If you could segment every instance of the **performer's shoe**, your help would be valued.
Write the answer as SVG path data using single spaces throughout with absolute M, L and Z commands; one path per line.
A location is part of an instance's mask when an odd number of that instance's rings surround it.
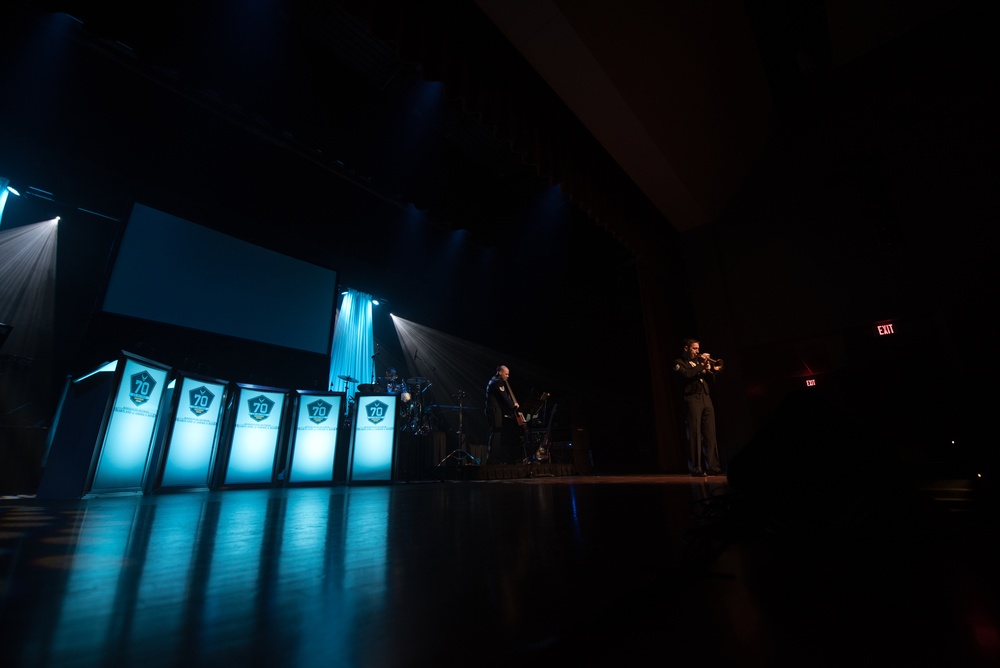
M 689 474 L 692 477 L 706 477 L 706 473 L 703 471 L 696 471 Z
M 725 472 L 721 470 L 710 470 L 706 472 L 708 476 L 724 476 Z

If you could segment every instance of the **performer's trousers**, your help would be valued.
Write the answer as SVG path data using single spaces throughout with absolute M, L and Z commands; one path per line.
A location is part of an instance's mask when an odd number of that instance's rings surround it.
M 708 394 L 701 393 L 685 396 L 687 434 L 689 443 L 688 468 L 690 473 L 698 473 L 708 471 L 717 471 L 721 469 L 718 453 L 714 409 L 711 398 Z
M 488 444 L 487 464 L 511 464 L 517 459 L 518 429 L 516 421 L 512 418 L 505 416 L 500 427 L 491 429 Z

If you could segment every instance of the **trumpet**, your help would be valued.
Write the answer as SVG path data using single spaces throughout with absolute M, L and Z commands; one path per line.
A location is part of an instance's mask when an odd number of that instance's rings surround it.
M 712 359 L 707 353 L 701 357 L 704 361 L 713 366 L 721 368 L 724 366 L 724 360 L 720 358 L 721 359 Z

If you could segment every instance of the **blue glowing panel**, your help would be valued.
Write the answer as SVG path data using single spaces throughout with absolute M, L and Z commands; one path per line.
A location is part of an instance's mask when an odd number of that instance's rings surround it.
M 108 421 L 91 489 L 92 492 L 119 490 L 141 490 L 151 451 L 151 447 L 163 390 L 166 384 L 168 370 L 129 358 L 125 364 Z
M 371 396 L 357 395 L 357 414 L 354 424 L 353 447 L 350 476 L 351 481 L 391 481 L 395 439 L 395 426 L 398 395 L 377 395 Z
M 182 486 L 208 486 L 215 454 L 226 385 L 219 383 L 207 382 L 190 378 L 182 378 L 178 391 L 179 400 L 168 446 L 161 483 L 161 487 Z
M 339 421 L 342 410 L 343 394 L 309 394 L 300 397 L 289 482 L 332 482 Z
M 280 423 L 286 397 L 285 393 L 261 391 L 251 388 L 241 388 L 237 401 L 238 411 L 233 433 L 225 480 L 225 484 L 271 483 L 280 432 Z

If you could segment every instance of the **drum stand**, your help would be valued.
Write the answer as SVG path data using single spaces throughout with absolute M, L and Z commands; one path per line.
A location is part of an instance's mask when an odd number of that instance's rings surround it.
M 354 400 L 350 394 L 349 387 L 351 383 L 359 383 L 360 381 L 348 375 L 338 375 L 338 378 L 344 381 L 344 390 L 346 399 L 345 404 L 345 414 L 350 414 L 350 409 L 354 405 Z
M 410 407 L 409 426 L 413 434 L 422 437 L 426 436 L 430 433 L 431 429 L 426 419 L 425 414 L 423 393 L 430 387 L 430 382 L 421 377 L 407 379 L 405 387 L 407 392 L 411 393 Z
M 442 466 L 450 459 L 454 459 L 461 462 L 463 458 L 468 458 L 464 463 L 468 464 L 470 461 L 476 465 L 480 465 L 481 460 L 473 456 L 462 448 L 464 439 L 463 428 L 463 422 L 464 410 L 462 401 L 467 395 L 463 390 L 459 390 L 456 396 L 458 400 L 459 415 L 458 440 L 459 447 L 452 451 L 437 464 L 438 467 Z

